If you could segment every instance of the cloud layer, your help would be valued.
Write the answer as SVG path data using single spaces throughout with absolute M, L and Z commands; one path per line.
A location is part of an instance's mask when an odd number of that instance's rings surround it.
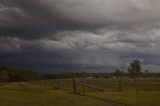
M 80 71 L 103 72 L 107 72 L 114 71 L 114 69 L 119 68 L 126 69 L 131 60 L 137 58 L 143 60 L 143 69 L 149 68 L 152 72 L 159 72 L 160 66 L 159 68 L 160 61 L 156 60 L 160 57 L 160 34 L 160 15 L 159 11 L 160 7 L 160 0 L 86 0 L 34 0 L 30 1 L 26 0 L 1 0 L 0 5 L 0 64 L 2 64 L 27 68 L 31 68 L 39 70 L 54 71 L 58 72 L 62 71 Z

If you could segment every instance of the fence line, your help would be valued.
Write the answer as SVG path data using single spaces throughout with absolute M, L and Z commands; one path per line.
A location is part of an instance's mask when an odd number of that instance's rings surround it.
M 82 82 L 83 83 L 76 81 L 74 73 L 73 76 L 72 81 L 73 93 L 76 93 L 77 89 L 77 84 L 82 85 L 83 96 L 84 94 L 84 97 L 86 92 L 85 91 L 85 86 L 93 88 L 100 91 L 106 91 L 102 88 L 98 87 L 94 85 L 86 84 L 85 81 L 85 73 L 83 73 Z
M 105 91 L 105 90 L 99 87 L 92 85 L 88 84 L 84 84 L 85 86 L 93 88 L 101 91 Z M 83 83 L 79 82 L 76 81 L 76 83 L 81 84 L 79 85 L 83 85 Z

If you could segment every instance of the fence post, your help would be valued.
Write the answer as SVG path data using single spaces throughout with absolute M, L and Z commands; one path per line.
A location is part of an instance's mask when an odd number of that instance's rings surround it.
M 75 74 L 73 74 L 72 82 L 73 86 L 73 93 L 76 93 L 77 87 L 76 89 L 76 85 Z
M 82 77 L 83 83 L 83 96 L 85 96 L 85 74 L 84 72 Z
M 135 77 L 135 84 L 136 94 L 136 98 L 137 106 L 139 106 L 139 98 L 138 85 L 138 74 L 136 72 Z
M 123 91 L 122 90 L 122 80 L 123 79 L 119 78 L 119 92 Z

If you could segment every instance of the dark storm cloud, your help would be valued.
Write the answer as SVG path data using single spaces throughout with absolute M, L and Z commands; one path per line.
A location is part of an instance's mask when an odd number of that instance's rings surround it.
M 2 5 L 1 8 L 2 8 L 0 20 L 1 24 L 0 26 L 1 32 L 0 34 L 6 36 L 17 36 L 23 38 L 33 38 L 42 37 L 48 35 L 51 31 L 52 30 L 53 32 L 59 29 L 59 27 L 63 26 L 59 18 L 56 18 L 56 15 L 51 15 L 49 10 L 46 9 L 42 4 L 38 3 L 35 3 L 38 1 L 32 0 L 34 1 L 30 1 L 24 0 L 25 1 L 17 0 L 4 0 L 1 5 Z M 7 9 L 2 9 L 5 8 Z
M 155 72 L 158 72 L 160 68 L 159 66 L 160 62 L 154 60 L 160 56 L 160 35 L 159 37 L 160 29 L 160 15 L 159 11 L 160 7 L 160 0 L 87 0 L 0 0 L 0 64 L 4 64 L 14 66 L 21 66 L 21 67 L 53 71 L 62 71 L 69 70 L 73 71 L 77 70 L 79 71 L 83 70 L 88 71 L 109 71 L 118 68 L 126 69 L 130 61 L 135 58 L 142 60 L 144 69 L 148 68 Z
M 20 1 L 22 0 L 5 0 L 1 1 L 0 9 L 1 14 L 0 21 L 0 25 L 1 33 L 0 31 L 1 36 L 17 36 L 23 38 L 37 38 L 41 37 L 48 36 L 51 34 L 49 33 L 54 33 L 58 31 L 65 30 L 85 29 L 97 28 L 97 25 L 93 23 L 94 24 L 90 24 L 85 22 L 81 22 L 71 19 L 67 19 L 67 17 L 62 15 L 65 12 L 60 12 L 58 11 L 62 8 L 58 6 L 64 5 L 67 8 L 71 10 L 70 6 L 68 1 L 63 3 L 63 1 L 51 0 L 45 0 L 47 1 L 41 0 L 34 0 L 30 1 L 26 0 Z M 77 3 L 71 2 L 71 4 L 76 5 Z M 80 19 L 81 18 L 77 19 L 80 20 Z
M 84 30 L 102 27 L 114 24 L 120 24 L 120 27 L 133 24 L 146 23 L 153 23 L 160 18 L 159 10 L 158 12 L 159 1 L 156 0 L 152 1 L 146 0 L 142 0 L 138 1 L 138 0 L 133 1 L 123 0 L 118 1 L 114 0 L 101 0 L 103 1 L 95 0 L 90 1 L 82 0 L 31 0 L 1 0 L 0 11 L 1 9 L 0 22 L 1 36 L 3 35 L 24 37 L 31 38 L 41 37 L 50 35 L 52 33 L 63 30 Z
M 42 52 L 39 53 L 39 54 L 31 52 L 24 52 L 22 53 L 1 54 L 0 56 L 1 58 L 0 63 L 1 65 L 5 65 L 15 67 L 19 67 L 23 68 L 30 69 L 38 70 L 42 72 L 57 72 L 62 71 L 60 72 L 66 71 L 70 72 L 71 71 L 80 71 L 81 68 L 82 67 L 78 64 L 72 61 L 78 57 L 72 56 L 66 56 L 61 54 L 57 52 L 48 53 Z M 80 68 L 80 69 L 76 69 L 76 68 Z

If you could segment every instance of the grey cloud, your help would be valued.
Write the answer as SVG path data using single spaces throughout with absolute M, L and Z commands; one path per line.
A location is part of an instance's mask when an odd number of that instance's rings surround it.
M 138 58 L 142 59 L 145 67 L 155 67 L 157 73 L 159 61 L 155 62 L 155 58 L 160 56 L 160 38 L 159 34 L 160 30 L 160 12 L 159 14 L 160 1 L 156 0 L 86 0 L 0 0 L 0 64 L 18 65 L 24 67 L 30 67 L 36 69 L 46 69 L 51 70 L 52 68 L 55 70 L 94 70 L 107 71 L 113 70 L 116 68 L 120 68 L 125 69 L 131 60 L 131 59 Z
M 12 52 L 10 53 L 14 52 L 12 53 L 17 52 L 19 52 L 20 48 L 20 46 L 18 42 L 17 43 L 18 39 L 16 38 L 9 38 L 11 37 L 6 38 L 0 37 L 0 55 L 1 53 L 5 53 Z
M 116 25 L 118 24 L 122 26 L 131 26 L 137 24 L 144 24 L 148 23 L 148 24 L 159 21 L 160 18 L 159 9 L 160 2 L 156 0 L 129 0 L 131 1 L 125 0 L 100 0 L 102 1 L 96 0 L 89 1 L 83 0 L 46 0 L 34 0 L 30 1 L 26 0 L 20 1 L 22 0 L 2 0 L 1 3 L 0 27 L 3 31 L 1 35 L 5 34 L 9 36 L 17 36 L 30 38 L 41 37 L 45 36 L 50 35 L 50 32 L 55 32 L 63 30 L 80 30 L 93 29 L 101 27 L 105 27 L 112 24 Z
M 150 72 L 156 73 L 160 71 L 160 69 L 159 65 L 149 64 L 147 65 L 143 65 L 143 69 L 146 70 L 148 70 Z

